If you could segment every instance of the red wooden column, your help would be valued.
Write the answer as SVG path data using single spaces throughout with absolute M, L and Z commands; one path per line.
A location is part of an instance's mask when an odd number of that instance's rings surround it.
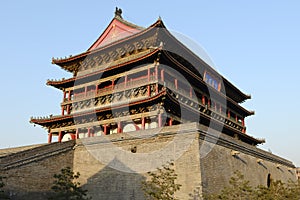
M 145 130 L 145 117 L 142 117 L 141 122 L 141 129 L 144 130 Z
M 242 120 L 242 126 L 245 126 L 245 121 L 243 117 Z
M 76 130 L 75 139 L 79 139 L 79 129 L 77 128 Z
M 151 89 L 149 84 L 147 87 L 148 97 L 152 96 L 151 95 Z
M 64 106 L 61 106 L 61 115 L 64 116 Z
M 178 81 L 175 77 L 174 82 L 176 90 L 178 89 Z
M 66 91 L 64 91 L 63 94 L 63 103 L 65 101 L 66 95 Z
M 48 135 L 48 143 L 51 143 L 52 141 L 52 135 L 51 131 Z
M 71 89 L 68 94 L 68 100 L 71 100 Z
M 62 131 L 60 131 L 58 137 L 58 142 L 61 142 L 62 140 Z
M 107 135 L 107 125 L 105 123 L 103 126 L 104 131 L 103 129 L 104 135 Z
M 192 90 L 193 90 L 191 86 L 190 88 L 190 94 L 189 94 L 192 99 Z
M 235 119 L 237 123 L 238 121 L 238 116 L 236 114 Z
M 160 114 L 162 113 L 158 114 L 158 127 L 162 127 L 162 114 Z
M 70 114 L 70 105 L 71 104 L 67 105 L 67 114 Z
M 227 117 L 230 118 L 230 111 L 228 109 Z
M 161 81 L 164 82 L 164 69 L 161 69 Z
M 98 89 L 99 85 L 97 84 L 96 83 L 95 90 L 95 95 L 99 94 L 98 93 L 98 91 L 99 87 Z
M 173 125 L 173 121 L 172 118 L 169 118 L 169 124 L 168 122 L 169 126 L 171 126 Z
M 211 105 L 211 100 L 209 98 L 208 100 L 208 105 L 209 109 Z
M 117 125 L 117 133 L 122 133 L 122 124 L 120 120 Z
M 91 128 L 88 128 L 88 137 L 91 137 Z
M 157 81 L 158 79 L 158 66 L 156 64 L 155 69 L 155 77 Z
M 205 97 L 206 96 L 202 95 L 202 103 L 204 106 L 206 102 L 205 101 Z

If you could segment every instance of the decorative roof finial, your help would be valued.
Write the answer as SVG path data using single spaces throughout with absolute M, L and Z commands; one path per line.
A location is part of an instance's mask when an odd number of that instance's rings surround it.
M 122 18 L 122 9 L 117 7 L 116 8 L 115 13 L 115 17 L 117 17 L 117 16 L 121 18 Z

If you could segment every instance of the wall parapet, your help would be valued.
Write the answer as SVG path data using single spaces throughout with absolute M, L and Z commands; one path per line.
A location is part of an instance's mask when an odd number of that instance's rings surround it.
M 34 148 L 27 150 L 11 154 L 0 157 L 0 169 L 3 170 L 7 170 L 25 165 L 53 156 L 57 155 L 70 150 L 74 147 L 75 142 L 73 141 L 67 141 L 69 142 L 59 143 L 45 144 L 45 145 Z

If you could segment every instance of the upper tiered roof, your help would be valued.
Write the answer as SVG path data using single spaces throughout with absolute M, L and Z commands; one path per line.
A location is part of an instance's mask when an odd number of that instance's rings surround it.
M 127 21 L 122 18 L 121 13 L 122 15 L 122 10 L 117 8 L 116 7 L 115 16 L 109 24 L 107 28 L 105 30 L 100 36 L 94 43 L 87 51 L 91 51 L 104 46 L 111 43 L 127 37 L 135 34 L 140 32 L 145 29 L 145 28 L 138 26 Z
M 251 96 L 244 93 L 217 72 L 201 58 L 194 53 L 167 30 L 160 18 L 153 24 L 147 28 L 144 28 L 131 23 L 123 19 L 121 15 L 122 13 L 121 9 L 116 8 L 115 15 L 114 17 L 107 27 L 97 40 L 93 43 L 87 51 L 77 55 L 66 58 L 58 59 L 52 59 L 52 63 L 58 65 L 65 70 L 71 72 L 76 76 L 83 61 L 87 58 L 100 53 L 105 52 L 102 56 L 104 59 L 112 53 L 112 49 L 116 48 L 116 45 L 121 44 L 124 46 L 128 45 L 128 41 L 133 40 L 138 41 L 145 35 L 150 34 L 148 33 L 154 34 L 157 28 L 163 28 L 163 31 L 156 31 L 161 33 L 163 33 L 156 37 L 156 44 L 162 44 L 165 46 L 161 49 L 168 49 L 172 48 L 173 53 L 183 56 L 188 59 L 188 62 L 192 62 L 193 67 L 198 68 L 197 71 L 209 70 L 221 80 L 223 81 L 225 91 L 224 92 L 231 98 L 238 103 L 244 102 L 246 100 L 251 98 Z M 69 79 L 65 79 L 57 81 L 48 81 L 47 84 L 62 89 L 64 84 L 70 86 L 69 82 L 73 82 L 74 78 Z M 84 73 L 85 76 L 90 73 Z M 92 72 L 91 75 L 95 73 L 95 71 Z M 200 62 L 201 67 L 198 66 Z M 78 79 L 79 75 L 75 78 Z

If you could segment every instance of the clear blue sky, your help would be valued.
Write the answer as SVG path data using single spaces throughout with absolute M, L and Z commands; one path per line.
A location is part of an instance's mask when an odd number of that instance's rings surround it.
M 299 83 L 300 65 L 300 1 L 278 1 L 274 0 L 258 1 L 205 1 L 201 0 L 189 1 L 163 1 L 159 0 L 143 1 L 132 0 L 128 1 L 74 1 L 64 0 L 40 1 L 28 0 L 26 1 L 1 1 L 0 6 L 1 32 L 0 30 L 1 86 L 1 97 L 0 102 L 2 106 L 0 118 L 1 131 L 0 136 L 0 148 L 12 147 L 37 143 L 43 143 L 47 141 L 47 134 L 45 130 L 28 123 L 30 116 L 43 116 L 60 113 L 61 92 L 45 84 L 47 79 L 67 77 L 72 76 L 51 63 L 51 58 L 72 55 L 85 51 L 97 38 L 113 17 L 116 6 L 122 7 L 124 19 L 139 25 L 147 27 L 161 17 L 168 28 L 179 32 L 188 36 L 205 48 L 216 65 L 219 72 L 243 91 L 252 95 L 252 99 L 243 104 L 248 110 L 255 110 L 256 114 L 246 120 L 249 134 L 260 138 L 265 138 L 267 143 L 259 147 L 266 149 L 270 149 L 273 153 L 293 161 L 295 165 L 300 166 L 300 143 L 299 119 L 300 107 L 299 103 L 300 95 Z

